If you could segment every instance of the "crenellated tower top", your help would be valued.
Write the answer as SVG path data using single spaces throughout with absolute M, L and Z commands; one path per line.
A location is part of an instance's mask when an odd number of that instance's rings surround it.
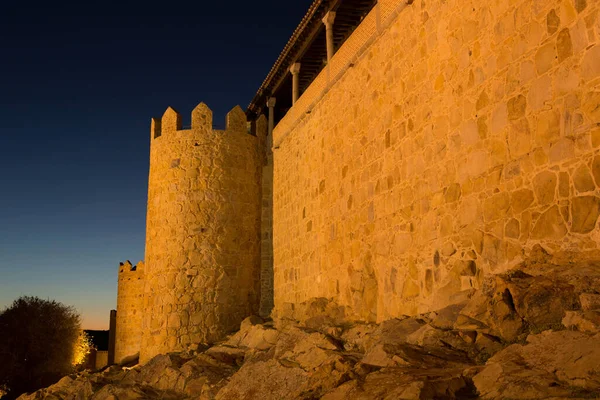
M 191 111 L 191 127 L 185 130 L 183 127 L 181 114 L 173 108 L 169 106 L 166 110 L 161 118 L 151 118 L 151 139 L 156 139 L 162 136 L 165 136 L 171 133 L 182 132 L 203 132 L 208 133 L 217 132 L 224 132 L 213 128 L 213 112 L 205 103 L 201 102 Z M 225 133 L 245 134 L 249 134 L 248 124 L 246 115 L 240 106 L 236 106 L 228 112 L 225 119 Z
M 138 272 L 143 273 L 144 271 L 144 262 L 140 260 L 137 264 L 133 265 L 132 264 L 128 259 L 127 261 L 119 263 L 119 276 L 121 279 L 121 274 L 125 274 Z

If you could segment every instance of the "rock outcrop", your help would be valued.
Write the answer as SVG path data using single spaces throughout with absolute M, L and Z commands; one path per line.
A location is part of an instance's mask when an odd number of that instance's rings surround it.
M 505 399 L 596 398 L 600 394 L 600 258 L 587 254 L 562 254 L 552 257 L 538 247 L 526 262 L 505 273 L 488 277 L 483 288 L 468 299 L 435 312 L 385 321 L 379 324 L 351 322 L 345 319 L 343 309 L 325 299 L 315 299 L 294 310 L 293 318 L 274 322 L 252 317 L 245 319 L 239 331 L 225 341 L 211 346 L 197 345 L 183 352 L 158 355 L 145 364 L 132 367 L 112 366 L 99 373 L 85 373 L 64 378 L 56 384 L 29 395 L 20 396 L 21 400 L 46 399 L 249 399 L 373 399 Z

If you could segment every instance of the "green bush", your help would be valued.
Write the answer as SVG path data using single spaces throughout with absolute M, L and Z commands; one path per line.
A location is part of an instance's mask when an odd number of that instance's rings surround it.
M 54 383 L 62 377 L 74 371 L 74 363 L 77 358 L 82 336 L 79 314 L 71 307 L 55 301 L 25 296 L 14 301 L 12 305 L 0 313 L 0 388 L 5 388 L 8 392 L 1 400 L 13 399 L 26 392 L 31 392 Z

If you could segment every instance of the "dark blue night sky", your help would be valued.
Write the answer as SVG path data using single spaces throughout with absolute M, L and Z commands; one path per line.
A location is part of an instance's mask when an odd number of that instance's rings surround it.
M 238 103 L 245 109 L 309 6 L 311 0 L 239 2 L 195 2 L 196 6 L 168 3 L 152 11 L 149 3 L 141 3 L 129 10 L 121 6 L 103 9 L 88 5 L 76 7 L 47 3 L 47 9 L 33 8 L 31 3 L 2 7 L 0 14 L 0 295 L 0 310 L 22 294 L 58 300 L 76 307 L 84 315 L 84 328 L 107 328 L 109 310 L 116 307 L 117 265 L 128 258 L 134 263 L 143 258 L 145 229 L 150 118 L 161 115 L 171 105 L 182 114 L 185 125 L 194 106 L 203 100 L 214 111 L 215 126 L 223 126 L 226 112 Z M 167 5 L 180 15 L 168 15 Z M 146 10 L 144 17 L 134 13 Z

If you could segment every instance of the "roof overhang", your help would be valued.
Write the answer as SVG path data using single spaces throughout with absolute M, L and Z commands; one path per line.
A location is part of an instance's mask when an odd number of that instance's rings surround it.
M 287 43 L 264 81 L 250 103 L 246 112 L 249 120 L 253 120 L 262 114 L 267 101 L 271 97 L 276 97 L 276 120 L 280 119 L 291 106 L 291 76 L 288 69 L 296 62 L 301 62 L 300 77 L 300 92 L 306 89 L 326 64 L 327 55 L 325 33 L 325 28 L 322 20 L 329 11 L 337 11 L 333 27 L 335 48 L 339 48 L 346 39 L 360 23 L 364 17 L 372 8 L 377 0 L 314 0 L 309 9 Z

